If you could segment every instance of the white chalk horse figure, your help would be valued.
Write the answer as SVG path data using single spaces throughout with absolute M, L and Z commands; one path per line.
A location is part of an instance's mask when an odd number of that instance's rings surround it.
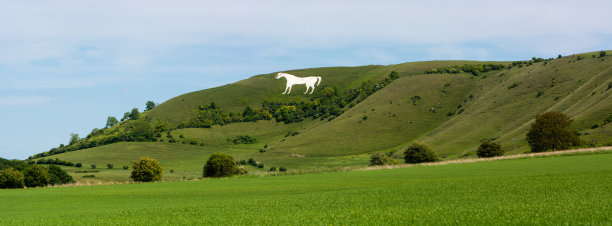
M 303 94 L 307 94 L 309 90 L 311 90 L 309 94 L 313 94 L 315 87 L 315 83 L 318 87 L 319 83 L 320 85 L 321 77 L 316 76 L 304 77 L 297 77 L 293 75 L 286 73 L 278 73 L 276 77 L 276 79 L 281 79 L 279 78 L 284 77 L 287 81 L 285 92 L 281 93 L 284 94 L 289 94 L 291 91 L 292 86 L 298 84 L 305 84 L 306 86 L 306 92 Z

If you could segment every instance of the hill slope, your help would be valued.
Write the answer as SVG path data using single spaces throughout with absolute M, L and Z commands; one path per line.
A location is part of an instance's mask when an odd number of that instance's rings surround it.
M 169 133 L 178 143 L 169 143 L 165 131 L 159 142 L 114 144 L 66 153 L 53 156 L 65 160 L 102 164 L 99 153 L 108 153 L 116 161 L 127 164 L 139 155 L 159 156 L 163 160 L 172 149 L 200 152 L 193 155 L 185 152 L 186 157 L 168 158 L 169 165 L 177 169 L 200 171 L 207 156 L 216 151 L 228 152 L 239 160 L 253 158 L 270 166 L 285 166 L 294 169 L 310 170 L 367 164 L 367 154 L 376 151 L 392 151 L 398 158 L 402 148 L 415 141 L 427 143 L 445 158 L 472 157 L 481 140 L 490 139 L 500 142 L 509 155 L 528 151 L 525 135 L 535 116 L 547 111 L 561 111 L 574 118 L 574 130 L 586 132 L 585 140 L 601 145 L 612 143 L 608 125 L 595 129 L 590 127 L 601 122 L 612 113 L 612 57 L 591 57 L 593 52 L 556 59 L 515 63 L 511 68 L 471 74 L 462 72 L 441 74 L 436 70 L 453 66 L 493 64 L 511 65 L 511 62 L 442 61 L 404 63 L 399 65 L 301 69 L 287 72 L 300 76 L 321 76 L 323 80 L 313 95 L 304 95 L 304 86 L 295 86 L 290 95 L 281 95 L 286 81 L 274 79 L 275 73 L 255 76 L 232 84 L 182 95 L 172 99 L 143 114 L 139 120 L 130 120 L 112 128 L 118 130 L 132 127 L 141 120 L 154 126 L 162 123 L 171 129 Z M 362 100 L 350 102 L 339 117 L 306 119 L 298 123 L 285 123 L 266 120 L 215 125 L 210 128 L 173 129 L 198 115 L 198 106 L 213 102 L 229 112 L 241 112 L 247 105 L 258 110 L 264 101 L 289 102 L 309 101 L 326 87 L 336 87 L 339 91 L 357 90 L 365 80 L 381 81 L 393 71 L 399 72 L 401 77 Z M 231 140 L 240 135 L 250 135 L 258 140 L 253 144 L 234 144 Z M 179 166 L 182 160 L 190 157 L 187 166 Z M 516 151 L 512 139 L 516 137 Z

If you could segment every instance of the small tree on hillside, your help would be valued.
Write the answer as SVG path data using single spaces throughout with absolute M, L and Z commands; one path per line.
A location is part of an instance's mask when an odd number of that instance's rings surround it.
M 36 164 L 26 169 L 24 173 L 24 180 L 25 186 L 30 187 L 39 187 L 46 186 L 49 184 L 50 180 L 47 169 L 43 167 Z
M 566 149 L 572 146 L 579 145 L 580 141 L 576 134 L 569 127 L 573 120 L 566 115 L 559 112 L 547 112 L 537 116 L 535 122 L 531 127 L 527 135 L 527 141 L 531 148 L 531 152 L 542 152 L 550 150 L 561 150 Z
M 119 122 L 115 117 L 109 116 L 107 119 L 106 128 L 109 128 L 115 125 Z
M 129 116 L 130 119 L 135 120 L 139 118 L 140 116 L 140 112 L 139 114 L 138 108 L 133 108 L 131 111 L 130 115 Z
M 600 51 L 599 53 L 600 57 L 602 57 L 606 56 L 606 51 Z
M 237 168 L 236 168 L 234 159 L 232 156 L 222 153 L 218 152 L 211 155 L 207 161 L 204 167 L 203 172 L 203 177 L 219 177 L 230 176 L 236 173 Z
M 391 158 L 386 155 L 388 154 L 381 152 L 374 152 L 370 157 L 370 166 L 383 165 L 388 165 L 393 164 L 393 162 Z
M 404 153 L 404 159 L 406 163 L 414 163 L 433 162 L 438 160 L 437 154 L 431 150 L 431 148 L 425 144 L 419 143 L 414 143 L 406 149 Z
M 493 142 L 489 141 L 486 141 L 482 142 L 477 151 L 477 155 L 480 157 L 487 157 L 502 156 L 504 152 L 503 151 L 500 144 Z
M 133 162 L 132 170 L 130 178 L 131 178 L 135 181 L 145 182 L 156 181 L 160 181 L 163 173 L 162 171 L 163 169 L 157 160 L 148 157 L 144 157 L 139 160 Z
M 71 145 L 77 143 L 79 141 L 80 141 L 79 135 L 75 133 L 71 133 L 70 136 L 69 145 Z
M 0 189 L 11 188 L 23 188 L 24 186 L 24 174 L 19 171 L 12 168 L 7 168 L 9 169 L 0 170 Z
M 50 180 L 50 184 L 54 185 L 59 184 L 63 184 L 70 183 L 74 182 L 73 178 L 65 171 L 58 166 L 53 165 L 49 165 L 48 168 L 48 173 Z
M 157 105 L 152 101 L 148 101 L 147 100 L 146 105 L 145 111 L 147 111 L 152 109 Z

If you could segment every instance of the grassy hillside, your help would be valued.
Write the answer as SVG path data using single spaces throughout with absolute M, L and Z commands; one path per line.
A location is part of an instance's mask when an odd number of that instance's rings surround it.
M 609 199 L 612 195 L 612 164 L 612 152 L 594 154 L 549 157 L 395 169 L 253 178 L 214 179 L 190 181 L 77 187 L 61 187 L 8 190 L 0 191 L 2 223 L 8 225 L 139 224 L 264 224 L 287 225 L 299 224 L 352 225 L 408 224 L 421 225 L 429 224 L 520 225 L 544 224 L 551 225 L 605 225 L 612 221 L 612 207 Z
M 427 143 L 444 158 L 472 158 L 481 140 L 490 139 L 500 143 L 508 155 L 528 151 L 525 135 L 536 115 L 549 111 L 562 111 L 574 119 L 573 129 L 583 132 L 582 139 L 593 145 L 611 145 L 612 141 L 609 130 L 610 125 L 603 125 L 596 129 L 591 129 L 592 125 L 599 124 L 612 113 L 612 56 L 592 57 L 593 52 L 550 60 L 524 62 L 513 67 L 474 75 L 467 73 L 445 74 L 425 74 L 426 71 L 457 65 L 494 63 L 509 65 L 513 62 L 441 61 L 406 63 L 398 65 L 301 69 L 287 72 L 300 76 L 320 75 L 323 79 L 315 94 L 325 87 L 337 87 L 341 90 L 358 87 L 367 79 L 378 81 L 393 71 L 400 71 L 401 77 L 361 101 L 350 104 L 342 115 L 332 120 L 307 119 L 298 123 L 280 123 L 273 120 L 233 123 L 222 126 L 215 125 L 210 128 L 175 129 L 170 133 L 179 143 L 169 143 L 164 131 L 161 142 L 115 144 L 60 154 L 51 157 L 85 164 L 98 163 L 104 154 L 119 162 L 116 166 L 126 164 L 145 154 L 166 160 L 164 152 L 182 153 L 174 150 L 186 150 L 185 156 L 168 157 L 168 166 L 176 170 L 182 169 L 192 176 L 197 176 L 204 161 L 212 153 L 218 151 L 228 152 L 238 160 L 254 158 L 268 166 L 284 166 L 294 170 L 321 170 L 367 164 L 367 154 L 377 151 L 395 152 L 398 159 L 403 148 L 415 141 Z M 260 108 L 263 101 L 283 102 L 309 100 L 313 95 L 304 95 L 304 86 L 295 86 L 290 95 L 281 95 L 286 81 L 273 79 L 276 73 L 256 76 L 228 85 L 181 95 L 166 102 L 143 114 L 140 120 L 150 120 L 153 125 L 164 123 L 170 128 L 197 115 L 199 106 L 213 101 L 227 111 L 240 112 L 247 106 Z M 256 138 L 258 143 L 235 145 L 230 141 L 240 135 L 248 135 Z M 133 124 L 131 120 L 109 130 L 119 130 Z M 266 169 L 252 169 L 260 173 Z M 192 140 L 196 145 L 188 145 Z M 103 162 L 97 166 L 107 165 Z

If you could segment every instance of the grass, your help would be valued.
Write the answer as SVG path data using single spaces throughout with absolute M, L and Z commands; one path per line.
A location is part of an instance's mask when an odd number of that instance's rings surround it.
M 9 190 L 0 191 L 2 225 L 109 224 L 166 224 L 181 225 L 204 224 L 273 224 L 277 225 L 330 224 L 364 225 L 385 224 L 472 224 L 477 225 L 526 224 L 567 225 L 586 224 L 603 225 L 612 222 L 612 206 L 610 202 L 612 195 L 612 152 L 601 153 L 444 165 L 381 170 L 344 172 L 255 178 L 212 179 L 191 181 L 76 187 L 61 187 Z

